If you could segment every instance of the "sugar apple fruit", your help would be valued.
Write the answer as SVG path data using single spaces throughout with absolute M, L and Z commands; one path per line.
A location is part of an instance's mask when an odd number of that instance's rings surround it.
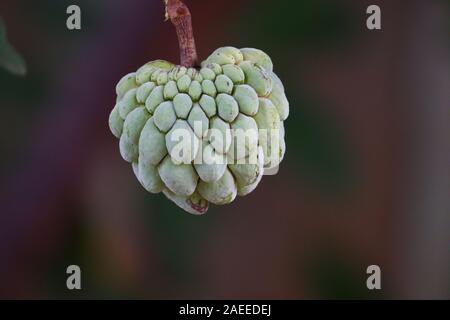
M 276 167 L 283 158 L 285 152 L 284 123 L 289 113 L 289 104 L 285 94 L 283 84 L 273 71 L 271 58 L 261 50 L 250 48 L 239 49 L 232 47 L 224 47 L 216 50 L 197 68 L 188 68 L 160 60 L 150 62 L 123 77 L 116 86 L 117 102 L 109 117 L 109 128 L 119 140 L 120 153 L 124 160 L 130 163 L 138 180 L 146 190 L 152 193 L 163 193 L 180 207 L 192 214 L 202 214 L 206 212 L 210 203 L 221 205 L 232 202 L 237 195 L 244 196 L 253 191 L 259 183 L 265 170 Z M 177 142 L 182 134 L 190 141 L 176 152 Z M 254 129 L 255 134 L 239 139 L 237 133 Z

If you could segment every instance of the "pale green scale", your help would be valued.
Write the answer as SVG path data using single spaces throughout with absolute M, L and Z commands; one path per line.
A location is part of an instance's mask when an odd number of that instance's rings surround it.
M 202 62 L 201 65 L 202 68 L 207 68 L 211 70 L 215 73 L 216 76 L 220 74 L 222 74 L 222 68 L 219 64 L 210 62 L 211 61 L 206 60 Z
M 218 75 L 215 81 L 215 85 L 216 87 L 218 92 L 223 93 L 230 94 L 232 93 L 234 84 L 233 83 L 231 79 L 225 75 Z
M 205 182 L 200 180 L 198 187 L 198 191 L 202 197 L 214 204 L 221 205 L 226 204 L 232 202 L 235 198 L 237 194 L 237 190 L 236 185 L 234 179 L 232 175 L 227 168 L 221 178 L 216 181 L 212 182 Z
M 124 122 L 122 135 L 124 135 L 130 143 L 137 145 L 139 141 L 140 134 L 150 115 L 147 110 L 143 107 L 138 107 L 129 113 L 126 118 Z
M 173 101 L 174 108 L 177 116 L 179 118 L 186 119 L 188 116 L 193 104 L 192 100 L 190 96 L 184 93 L 179 93 L 181 94 L 176 95 Z
M 137 87 L 136 78 L 136 73 L 133 72 L 128 74 L 121 78 L 121 79 L 116 86 L 116 93 L 119 99 L 120 100 L 129 90 Z
M 217 94 L 217 92 L 215 84 L 210 80 L 204 80 L 202 83 L 202 92 L 212 97 L 215 97 Z
M 138 89 L 134 88 L 129 90 L 119 102 L 119 114 L 121 118 L 125 120 L 128 114 L 138 106 L 138 103 L 136 97 L 136 92 L 137 90 Z
M 167 154 L 167 150 L 165 140 L 165 135 L 161 133 L 154 123 L 153 116 L 147 122 L 141 132 L 139 143 L 139 161 L 143 161 L 147 165 L 158 165 L 161 161 Z
M 195 80 L 201 83 L 204 79 L 202 75 L 198 72 L 197 72 L 193 78 Z
M 182 76 L 177 80 L 177 85 L 180 92 L 188 92 L 190 85 L 192 81 L 190 77 L 186 74 Z
M 156 79 L 156 83 L 159 85 L 165 85 L 168 81 L 168 73 L 164 71 L 163 71 L 159 73 Z
M 222 154 L 216 152 L 209 142 L 205 140 L 203 143 L 202 152 L 198 152 L 198 156 L 194 162 L 194 166 L 201 180 L 207 182 L 212 182 L 216 181 L 222 177 L 225 171 L 227 166 L 226 157 Z
M 216 75 L 216 74 L 212 69 L 204 67 L 200 70 L 200 74 L 202 75 L 204 80 L 209 80 L 213 81 L 215 79 Z
M 148 192 L 153 193 L 157 193 L 161 192 L 164 188 L 164 184 L 159 175 L 158 170 L 155 166 L 143 163 L 145 161 L 138 161 L 138 163 L 133 163 L 133 168 L 137 177 L 141 184 Z
M 163 102 L 164 101 L 164 97 L 163 93 L 164 87 L 162 86 L 156 86 L 151 92 L 147 98 L 145 102 L 146 107 L 149 112 L 153 113 L 157 106 Z
M 195 80 L 191 82 L 189 89 L 189 94 L 191 97 L 193 101 L 198 101 L 202 93 L 202 88 L 201 84 L 197 81 Z
M 271 129 L 280 129 L 280 117 L 276 108 L 270 100 L 264 98 L 260 98 L 260 104 L 258 113 L 254 117 L 259 129 L 263 129 L 267 130 L 267 134 L 261 134 L 259 137 L 259 142 L 263 149 L 265 161 L 265 167 L 271 162 L 272 149 L 273 147 L 271 143 Z
M 156 83 L 157 81 L 157 79 L 160 74 L 161 73 L 165 71 L 158 69 L 157 69 L 151 74 L 150 81 L 151 81 Z
M 235 89 L 233 96 L 235 98 L 239 105 L 240 112 L 245 114 L 251 116 L 255 115 L 258 111 L 259 105 L 259 101 L 258 96 L 255 90 L 251 86 L 247 85 L 237 85 Z
M 116 138 L 120 138 L 120 137 L 122 133 L 124 120 L 120 117 L 118 108 L 118 104 L 116 104 L 109 116 L 109 127 L 111 131 Z
M 136 75 L 136 80 L 137 84 L 143 84 L 149 81 L 153 72 L 156 71 L 156 68 L 148 64 L 146 64 L 137 70 Z
M 255 120 L 251 117 L 245 115 L 240 112 L 238 116 L 235 120 L 231 125 L 233 136 L 231 145 L 231 149 L 234 153 L 234 159 L 241 159 L 253 154 L 256 154 L 257 150 L 258 142 L 258 126 Z
M 264 68 L 267 72 L 272 72 L 273 68 L 273 64 L 269 56 L 261 50 L 252 48 L 244 48 L 240 50 L 243 54 L 244 60 L 250 61 Z
M 201 138 L 206 135 L 207 131 L 209 128 L 209 120 L 208 118 L 202 109 L 199 105 L 200 104 L 195 104 L 192 109 L 188 117 L 188 122 L 196 135 L 199 139 L 203 139 Z
M 137 161 L 138 157 L 138 146 L 129 142 L 125 135 L 123 134 L 122 134 L 119 141 L 119 147 L 120 153 L 123 159 L 128 162 L 131 163 Z
M 246 83 L 252 87 L 257 93 L 261 97 L 265 97 L 269 95 L 272 90 L 273 81 L 269 74 L 265 70 L 265 69 L 258 65 L 256 65 L 249 61 L 245 61 L 238 65 L 243 70 L 246 77 Z
M 257 163 L 258 165 L 258 175 L 255 181 L 252 183 L 248 185 L 242 185 L 237 178 L 238 195 L 240 196 L 244 196 L 250 193 L 257 187 L 261 180 L 263 176 L 264 172 L 264 156 L 263 151 L 261 146 L 259 146 L 258 149 Z M 243 182 L 242 179 L 241 182 Z
M 240 67 L 236 65 L 232 64 L 229 64 L 222 66 L 223 72 L 223 74 L 227 76 L 234 84 L 240 84 L 244 83 L 245 79 L 245 77 L 244 73 Z
M 174 164 L 169 155 L 163 161 L 158 167 L 158 171 L 161 178 L 167 188 L 171 191 L 177 195 L 182 196 L 188 196 L 194 193 L 197 186 L 198 177 L 194 169 L 191 164 Z
M 192 79 L 197 75 L 198 71 L 194 68 L 189 68 L 188 67 L 187 72 L 186 74 Z
M 218 109 L 218 113 L 221 118 L 226 121 L 230 123 L 236 118 L 239 112 L 239 109 L 238 104 L 235 99 L 231 96 L 227 94 L 222 93 L 217 96 L 216 101 Z
M 200 105 L 203 110 L 208 117 L 209 118 L 213 117 L 217 112 L 216 102 L 214 98 L 208 95 L 204 94 L 203 94 L 199 102 Z
M 230 125 L 218 117 L 215 117 L 210 120 L 210 130 L 208 131 L 207 138 L 210 143 L 218 153 L 224 154 L 228 152 L 230 148 L 232 139 Z
M 152 82 L 147 82 L 138 87 L 138 88 L 136 92 L 136 96 L 138 103 L 143 104 L 145 104 L 146 100 L 151 92 L 155 87 L 155 84 Z
M 178 90 L 177 85 L 175 81 L 171 80 L 164 86 L 164 98 L 167 100 L 171 100 L 178 94 Z
M 216 49 L 208 58 L 207 61 L 221 65 L 230 64 L 237 64 L 243 61 L 243 56 L 239 49 L 232 47 L 224 47 Z
M 186 75 L 187 69 L 187 68 L 183 66 L 179 66 L 175 74 L 174 80 L 178 81 L 179 79 L 185 75 Z
M 273 87 L 272 91 L 268 97 L 273 103 L 277 109 L 280 116 L 281 120 L 286 120 L 289 115 L 289 103 L 287 99 L 285 94 L 283 85 L 277 76 L 273 73 L 272 74 L 273 83 Z
M 259 176 L 260 172 L 260 167 L 258 163 L 254 164 L 255 163 L 249 163 L 249 160 L 242 164 L 229 164 L 228 167 L 231 171 L 236 179 L 237 184 L 239 189 L 241 187 L 250 185 L 256 181 Z
M 156 109 L 153 115 L 154 122 L 158 129 L 163 132 L 167 132 L 171 129 L 177 118 L 174 110 L 173 103 L 169 101 L 164 101 L 166 102 L 161 103 Z
M 170 156 L 174 162 L 178 164 L 182 162 L 187 163 L 191 163 L 195 158 L 199 149 L 200 141 L 194 133 L 188 122 L 184 120 L 179 119 L 175 123 L 169 132 L 165 135 L 166 146 Z M 176 154 L 171 154 L 175 147 L 177 147 Z M 189 138 L 189 141 L 184 140 Z

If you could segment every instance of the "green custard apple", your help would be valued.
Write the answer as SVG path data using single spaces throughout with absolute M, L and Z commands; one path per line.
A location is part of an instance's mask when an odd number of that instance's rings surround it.
M 122 158 L 131 164 L 135 175 L 144 188 L 151 193 L 162 193 L 184 210 L 193 214 L 202 214 L 207 211 L 210 203 L 222 205 L 232 202 L 238 196 L 244 196 L 253 191 L 260 182 L 265 170 L 272 169 L 278 166 L 285 154 L 284 123 L 289 114 L 289 104 L 285 94 L 283 84 L 273 71 L 271 58 L 261 50 L 249 48 L 239 49 L 230 47 L 216 49 L 198 68 L 187 68 L 162 60 L 152 61 L 123 77 L 116 86 L 117 102 L 110 115 L 109 124 L 111 131 L 119 140 L 119 147 Z M 174 156 L 178 140 L 173 137 L 181 132 L 191 142 L 180 153 L 182 160 Z M 256 134 L 238 142 L 236 131 L 254 130 Z

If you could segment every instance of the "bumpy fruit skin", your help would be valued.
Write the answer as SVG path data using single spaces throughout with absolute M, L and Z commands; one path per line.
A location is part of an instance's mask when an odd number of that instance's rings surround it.
M 124 160 L 130 163 L 138 180 L 146 190 L 152 193 L 163 193 L 185 211 L 194 214 L 203 214 L 208 210 L 209 202 L 220 205 L 232 202 L 238 195 L 243 196 L 253 191 L 261 180 L 264 170 L 277 166 L 285 156 L 284 123 L 289 114 L 289 104 L 285 94 L 283 84 L 273 71 L 271 58 L 261 50 L 251 48 L 237 49 L 230 46 L 216 49 L 202 64 L 200 69 L 182 67 L 160 59 L 144 65 L 135 72 L 125 75 L 116 86 L 117 100 L 109 118 L 110 131 L 119 139 L 119 149 Z M 234 144 L 233 129 L 250 129 L 278 129 L 280 133 L 275 147 L 271 145 L 271 139 L 261 136 L 246 142 L 244 155 L 233 152 Z M 186 129 L 192 137 L 192 146 L 186 156 L 191 163 L 173 161 L 170 151 L 175 147 L 168 137 L 173 130 Z M 195 158 L 202 155 L 207 158 L 221 158 L 221 163 L 195 163 Z M 239 158 L 245 159 L 255 153 L 257 161 L 252 163 L 236 163 Z M 224 139 L 212 138 L 211 129 L 216 129 L 224 133 Z M 269 161 L 269 154 L 276 147 L 279 155 L 278 161 Z M 194 132 L 194 121 L 202 122 L 203 132 Z

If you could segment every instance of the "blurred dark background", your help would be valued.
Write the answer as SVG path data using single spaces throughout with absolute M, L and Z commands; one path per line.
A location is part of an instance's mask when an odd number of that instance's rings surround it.
M 215 48 L 226 45 L 261 48 L 270 55 L 286 89 L 292 109 L 286 125 L 287 153 L 277 176 L 265 176 L 256 191 L 224 207 L 213 206 L 205 216 L 198 217 L 186 214 L 162 195 L 149 195 L 137 182 L 129 165 L 120 158 L 117 141 L 108 130 L 108 116 L 115 102 L 115 84 L 125 74 L 152 60 L 160 58 L 178 62 L 178 45 L 172 24 L 164 22 L 163 0 L 101 0 L 95 1 L 1 0 L 0 9 L 9 41 L 25 59 L 28 73 L 22 78 L 0 68 L 0 103 L 3 128 L 0 143 L 0 298 L 175 298 L 179 299 L 256 298 L 292 299 L 315 298 L 450 298 L 450 36 L 449 1 L 430 0 L 390 1 L 310 0 L 186 1 L 193 15 L 194 29 L 200 58 L 206 58 Z M 366 9 L 372 3 L 382 7 L 382 31 L 369 31 L 366 27 Z M 82 269 L 82 291 L 66 290 L 66 268 L 73 263 Z M 66 7 L 78 3 L 82 12 L 82 30 L 70 31 L 66 28 Z M 382 290 L 369 291 L 366 287 L 366 267 L 373 264 L 381 266 Z

